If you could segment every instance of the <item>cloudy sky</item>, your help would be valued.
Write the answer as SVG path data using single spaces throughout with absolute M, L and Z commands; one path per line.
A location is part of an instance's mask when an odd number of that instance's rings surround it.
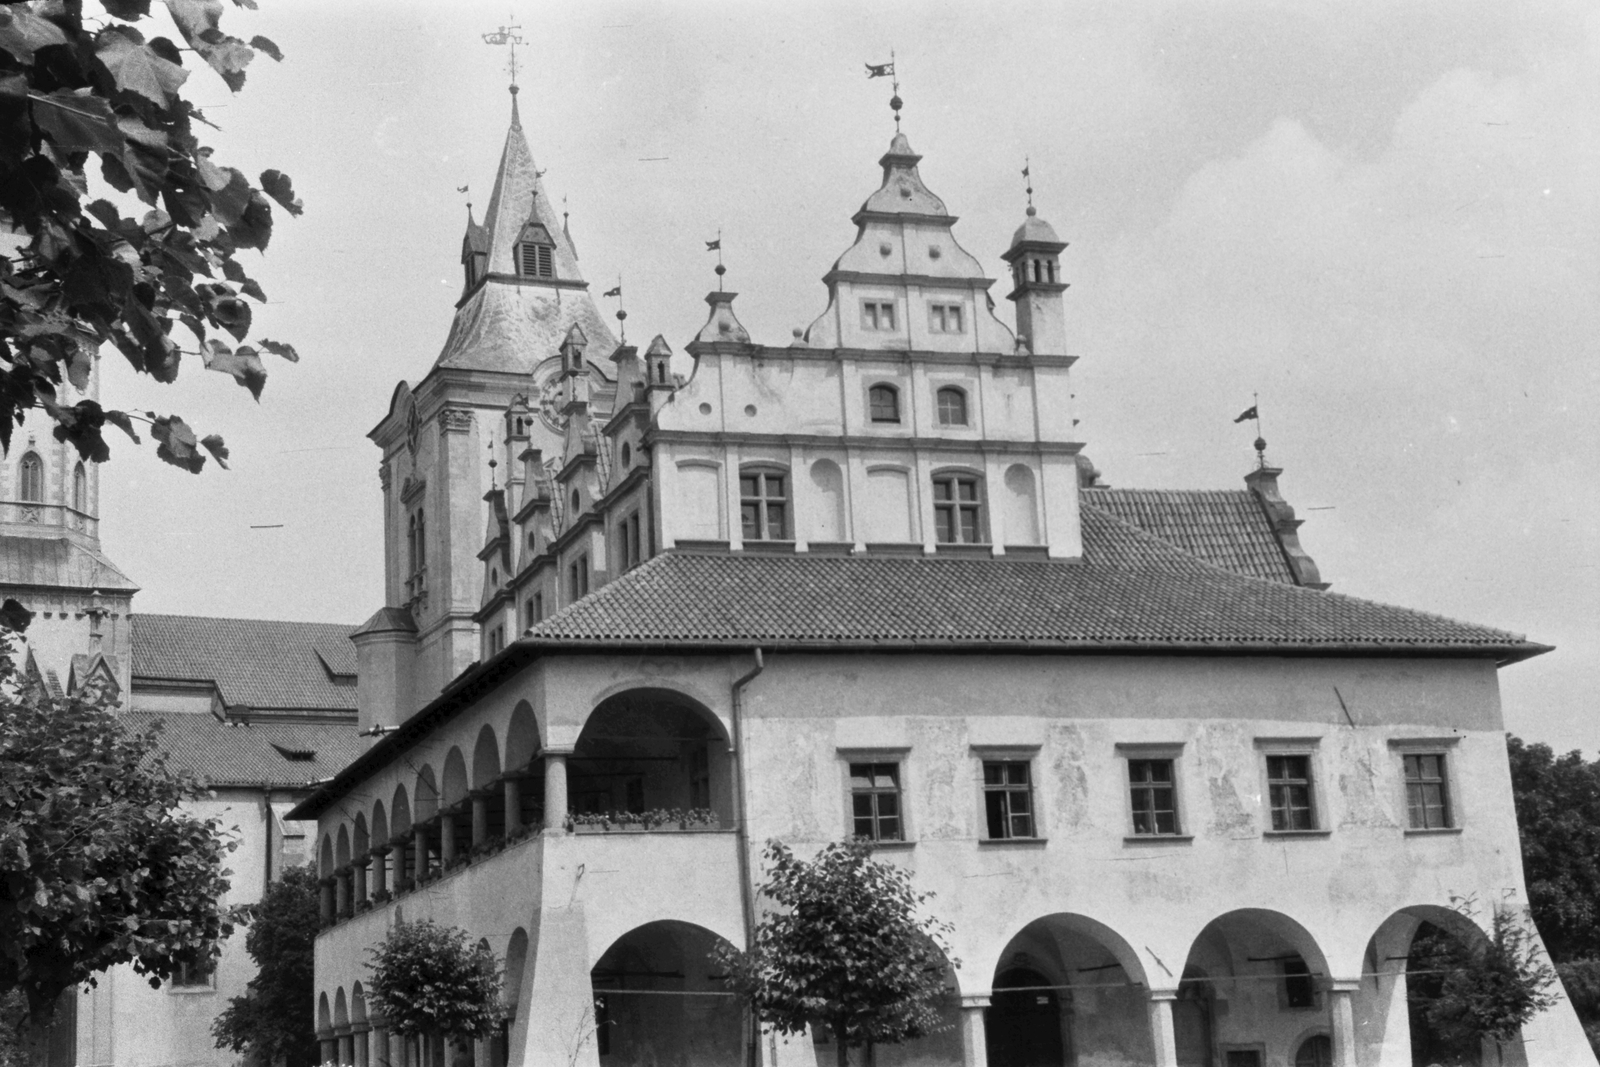
M 197 71 L 188 91 L 220 125 L 218 157 L 253 174 L 272 165 L 289 172 L 307 205 L 253 269 L 273 302 L 256 313 L 264 334 L 297 344 L 304 361 L 275 366 L 259 407 L 227 378 L 190 366 L 176 388 L 142 382 L 107 358 L 109 404 L 180 411 L 199 429 L 225 433 L 235 469 L 189 476 L 128 445 L 117 447 L 102 501 L 107 551 L 142 587 L 139 610 L 358 622 L 382 604 L 377 450 L 366 439 L 399 379 L 417 381 L 438 356 L 460 288 L 459 249 L 467 199 L 485 205 L 509 115 L 505 58 L 480 37 L 508 20 L 522 26 L 522 119 L 551 196 L 566 198 L 583 268 L 599 290 L 624 279 L 633 336 L 663 334 L 679 350 L 701 324 L 712 264 L 701 243 L 721 230 L 739 315 L 758 341 L 782 343 L 824 307 L 821 276 L 854 236 L 848 218 L 878 183 L 876 161 L 893 133 L 886 82 L 866 80 L 862 64 L 899 57 L 907 130 L 929 185 L 961 219 L 955 235 L 994 275 L 1024 205 L 1020 166 L 1031 157 L 1038 207 L 1062 235 L 1083 441 L 1111 485 L 1152 487 L 1235 487 L 1252 464 L 1251 428 L 1230 421 L 1259 393 L 1270 457 L 1306 523 L 1302 539 L 1336 590 L 1523 631 L 1559 650 L 1501 674 L 1510 728 L 1561 747 L 1600 748 L 1600 493 L 1600 360 L 1600 20 L 1593 5 L 1528 3 L 817 4 L 805 3 L 326 3 L 261 0 L 261 11 L 227 10 L 225 27 L 277 40 L 286 61 L 258 60 L 239 96 Z

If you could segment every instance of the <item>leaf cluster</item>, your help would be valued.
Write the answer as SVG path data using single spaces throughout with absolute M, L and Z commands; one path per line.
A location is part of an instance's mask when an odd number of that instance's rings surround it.
M 371 949 L 368 1008 L 387 1019 L 390 1031 L 403 1037 L 433 1035 L 463 1041 L 492 1036 L 502 1019 L 500 963 L 484 943 L 472 943 L 466 931 L 426 921 L 394 923 L 386 939 Z
M 138 26 L 150 17 L 151 0 L 102 0 L 105 19 L 85 20 L 82 0 L 37 0 L 0 4 L 0 446 L 9 450 L 11 435 L 29 409 L 40 408 L 54 420 L 57 439 L 71 442 L 86 461 L 110 457 L 103 431 L 108 422 L 139 441 L 134 423 L 145 422 L 163 460 L 198 473 L 209 456 L 226 467 L 227 449 L 218 435 L 198 436 L 180 416 L 104 408 L 92 398 L 70 400 L 62 386 L 84 394 L 101 344 L 111 343 L 134 368 L 162 382 L 174 381 L 184 354 L 198 355 L 207 368 L 230 374 L 258 399 L 266 377 L 262 351 L 297 360 L 292 346 L 267 340 L 243 345 L 253 317 L 248 299 L 264 303 L 266 295 L 235 258 L 244 249 L 266 249 L 273 231 L 272 200 L 294 215 L 303 210 L 288 178 L 276 169 L 261 173 L 258 187 L 239 170 L 220 164 L 194 131 L 208 121 L 179 91 L 189 76 L 183 53 L 200 56 L 235 92 L 244 84 L 246 66 L 259 50 L 281 60 L 276 44 L 259 36 L 247 44 L 220 29 L 221 0 L 164 0 L 181 47 L 167 36 L 146 36 Z M 109 186 L 142 202 L 148 209 L 136 220 L 104 197 L 88 203 L 90 165 Z M 193 340 L 187 350 L 173 332 L 182 325 Z
M 238 843 L 224 836 L 219 820 L 195 818 L 180 806 L 211 795 L 198 780 L 169 766 L 155 731 L 131 734 L 103 701 L 76 696 L 56 697 L 40 686 L 20 684 L 10 637 L 0 635 L 0 836 L 0 994 L 19 989 L 27 998 L 29 1025 L 44 1025 L 58 996 L 67 988 L 94 983 L 97 973 L 127 963 L 157 986 L 185 965 L 201 965 L 215 958 L 240 913 L 220 903 L 230 887 L 223 860 Z
M 1508 736 L 1507 745 L 1529 903 L 1536 925 L 1552 958 L 1558 961 L 1600 957 L 1600 762 L 1587 762 L 1577 750 L 1558 756 L 1544 743 L 1527 744 L 1515 736 Z
M 1432 994 L 1422 1008 L 1429 1026 L 1449 1044 L 1471 1045 L 1486 1037 L 1501 1043 L 1513 1039 L 1527 1022 L 1557 1002 L 1550 990 L 1558 978 L 1539 950 L 1537 937 L 1523 913 L 1502 904 L 1493 908 L 1488 937 L 1464 937 L 1437 927 L 1422 930 L 1413 941 L 1407 968 L 1431 974 L 1425 984 Z M 1455 908 L 1471 922 L 1477 909 L 1471 899 L 1457 899 Z
M 916 892 L 905 869 L 872 859 L 870 846 L 860 840 L 828 844 L 810 861 L 801 860 L 779 841 L 768 841 L 764 854 L 768 872 L 760 893 L 775 905 L 755 928 L 753 947 L 746 953 L 723 945 L 714 956 L 728 971 L 730 984 L 750 1001 L 760 1020 L 783 1034 L 794 1034 L 819 1021 L 829 1024 L 844 1047 L 900 1043 L 942 1029 L 940 1008 L 947 998 L 946 972 L 960 961 L 947 962 L 946 925 L 919 912 L 932 894 Z
M 320 1052 L 315 1035 L 314 941 L 319 927 L 319 891 L 315 870 L 308 865 L 287 869 L 268 889 L 260 902 L 247 906 L 249 927 L 245 947 L 258 969 L 245 997 L 234 997 L 213 1022 L 212 1031 L 217 1047 L 250 1054 L 259 1063 L 285 1062 L 286 1067 L 304 1067 L 316 1063 Z

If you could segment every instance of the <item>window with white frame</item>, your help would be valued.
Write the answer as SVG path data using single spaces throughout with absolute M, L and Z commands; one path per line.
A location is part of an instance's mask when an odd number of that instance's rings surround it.
M 898 389 L 892 385 L 881 383 L 870 387 L 868 393 L 870 421 L 874 423 L 900 423 L 900 412 L 898 398 Z
M 982 543 L 986 541 L 980 480 L 976 475 L 963 472 L 940 472 L 933 476 L 933 500 L 936 540 L 943 544 L 965 544 Z
M 788 538 L 788 513 L 787 474 L 783 470 L 748 468 L 740 472 L 741 518 L 744 540 L 783 540 Z
M 848 766 L 849 772 L 852 830 L 853 836 L 872 841 L 898 841 L 904 839 L 900 765 L 896 760 L 875 762 L 851 762 Z
M 874 331 L 894 331 L 896 327 L 895 305 L 893 301 L 885 300 L 862 300 L 861 305 L 861 324 L 863 330 Z
M 965 391 L 956 386 L 946 386 L 938 389 L 936 393 L 936 407 L 938 422 L 941 426 L 968 426 L 967 399 Z
M 982 784 L 987 836 L 990 840 L 1025 839 L 1037 837 L 1030 760 L 1021 758 L 987 759 L 982 762 Z
M 1445 752 L 1404 753 L 1403 762 L 1409 828 L 1415 829 L 1441 829 L 1451 827 L 1450 792 L 1447 777 L 1447 756 Z
M 589 559 L 587 553 L 580 553 L 568 566 L 569 601 L 575 601 L 586 595 L 589 591 Z
M 958 303 L 934 303 L 929 305 L 929 328 L 932 333 L 953 333 L 958 334 L 964 332 L 963 307 Z
M 1267 754 L 1266 760 L 1271 826 L 1274 831 L 1307 831 L 1317 829 L 1312 776 L 1312 761 L 1309 754 Z

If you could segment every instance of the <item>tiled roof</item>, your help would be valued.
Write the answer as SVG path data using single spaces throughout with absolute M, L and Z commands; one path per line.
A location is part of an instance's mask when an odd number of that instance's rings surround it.
M 226 705 L 259 709 L 354 710 L 355 706 L 355 650 L 348 637 L 355 627 L 336 624 L 235 619 L 135 613 L 132 617 L 132 673 L 135 685 L 142 681 L 215 682 Z
M 1291 584 L 1296 582 L 1259 500 L 1249 490 L 1157 490 L 1110 488 L 1081 488 L 1080 502 L 1123 520 L 1210 563 L 1244 575 Z
M 142 731 L 161 721 L 160 747 L 170 754 L 174 766 L 203 777 L 213 785 L 243 785 L 304 786 L 333 776 L 358 756 L 363 748 L 354 723 L 306 723 L 260 722 L 249 725 L 230 725 L 211 715 L 128 711 L 121 716 L 130 730 Z M 291 759 L 286 753 L 314 753 L 311 759 Z
M 54 538 L 3 536 L 0 540 L 0 586 L 69 586 L 106 591 L 135 591 L 138 587 L 124 575 L 103 555 L 64 537 Z
M 640 566 L 531 629 L 522 640 L 530 644 L 695 646 L 764 644 L 770 647 L 1059 649 L 1473 653 L 1517 660 L 1544 650 L 1519 635 L 1406 609 L 1249 577 L 1205 563 L 1095 508 L 1083 509 L 1084 563 L 956 558 L 664 554 Z

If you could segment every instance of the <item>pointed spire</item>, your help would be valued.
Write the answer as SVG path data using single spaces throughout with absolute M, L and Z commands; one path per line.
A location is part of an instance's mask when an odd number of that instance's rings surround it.
M 516 246 L 525 226 L 530 222 L 540 224 L 555 243 L 555 276 L 567 280 L 582 280 L 575 254 L 541 181 L 542 173 L 537 167 L 522 128 L 514 94 L 512 116 L 484 223 L 488 236 L 488 271 L 495 273 L 513 275 L 517 274 Z

